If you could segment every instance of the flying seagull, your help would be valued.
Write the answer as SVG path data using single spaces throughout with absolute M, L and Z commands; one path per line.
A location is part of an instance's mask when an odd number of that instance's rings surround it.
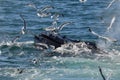
M 112 0 L 109 5 L 108 5 L 106 9 L 110 8 L 111 6 L 115 1 L 116 0 Z
M 62 30 L 64 26 L 65 27 L 67 25 L 71 24 L 73 22 L 65 22 L 59 26 L 58 29 L 58 30 Z
M 108 28 L 107 27 L 108 32 L 111 28 L 116 19 L 115 15 L 112 19 L 110 24 Z
M 103 74 L 102 70 L 100 66 L 98 66 L 99 70 L 100 73 L 103 79 L 104 80 L 106 80 L 105 76 Z
M 37 7 L 34 3 L 30 3 L 26 5 L 30 7 L 31 7 L 35 9 L 37 9 Z
M 21 34 L 25 34 L 26 30 L 26 22 L 22 15 L 20 13 L 20 16 L 22 19 L 24 23 L 24 24 L 21 30 Z
M 73 22 L 64 22 L 64 23 L 57 27 L 51 26 L 44 29 L 47 31 L 49 31 L 58 32 L 64 28 L 62 27 L 66 27 L 65 26 L 72 23 Z
M 12 43 L 15 43 L 20 37 L 21 36 L 16 36 L 12 41 Z
M 36 10 L 37 14 L 37 16 L 42 17 L 46 17 L 51 15 L 51 13 L 50 12 L 46 12 L 49 10 L 55 8 L 52 6 L 46 6 L 42 8 L 37 8 L 37 6 L 35 4 L 31 3 L 29 4 L 28 5 L 28 6 L 34 8 Z
M 49 10 L 54 9 L 54 7 L 52 6 L 46 6 L 41 9 L 37 9 L 37 16 L 42 17 L 46 17 L 51 15 L 51 13 L 46 11 Z
M 100 35 L 91 30 L 89 26 L 89 31 L 93 34 L 100 38 L 104 40 L 106 40 L 110 42 L 113 41 L 111 42 L 116 42 L 118 40 L 114 39 L 113 39 L 106 37 Z
M 26 22 L 22 15 L 20 13 L 20 16 L 22 19 L 23 20 L 24 24 L 20 33 L 21 35 L 15 37 L 12 41 L 12 43 L 16 42 L 21 36 L 22 35 L 26 33 Z
M 87 1 L 88 0 L 78 0 L 82 3 L 83 3 Z

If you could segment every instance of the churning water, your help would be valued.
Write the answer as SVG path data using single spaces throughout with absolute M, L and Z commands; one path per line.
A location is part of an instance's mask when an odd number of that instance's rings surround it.
M 120 40 L 119 36 L 120 32 L 119 24 L 120 20 L 120 0 L 86 0 L 85 2 L 81 2 L 78 0 L 0 0 L 0 80 L 102 80 L 98 67 L 99 65 L 102 69 L 103 73 L 107 80 L 119 80 L 120 78 L 120 44 Z M 35 48 L 34 46 L 33 35 L 29 34 L 29 33 L 24 35 L 14 43 L 11 42 L 15 37 L 19 35 L 20 32 L 23 25 L 23 22 L 18 14 L 22 14 L 27 23 L 27 30 L 28 30 L 35 34 L 39 34 L 42 30 L 42 29 L 51 25 L 53 21 L 50 16 L 43 18 L 37 16 L 37 13 L 35 9 L 27 5 L 29 4 L 33 3 L 32 4 L 34 3 L 37 7 L 37 8 L 41 8 L 47 6 L 54 6 L 54 9 L 50 10 L 51 14 L 57 13 L 65 15 L 59 17 L 58 24 L 60 24 L 64 22 L 74 22 L 71 25 L 64 27 L 62 31 L 60 31 L 61 34 L 73 39 L 92 41 L 96 42 L 98 46 L 106 52 L 106 53 L 101 54 L 97 53 L 94 54 L 90 52 L 90 50 L 84 47 L 83 48 L 79 48 L 76 44 L 70 44 L 72 47 L 67 46 L 68 44 L 64 45 L 59 48 L 55 50 L 47 50 L 41 51 Z M 102 36 L 106 36 L 110 38 L 118 40 L 115 42 L 105 41 L 97 37 L 89 32 L 88 27 L 89 27 L 95 32 Z M 62 57 L 53 55 L 51 56 L 46 56 L 43 54 L 48 54 L 48 55 L 53 51 L 55 51 L 61 54 L 67 54 L 66 56 Z M 109 26 L 109 30 L 108 32 L 108 28 Z M 72 53 L 72 56 L 68 56 L 71 55 Z M 112 24 L 112 26 L 109 25 Z

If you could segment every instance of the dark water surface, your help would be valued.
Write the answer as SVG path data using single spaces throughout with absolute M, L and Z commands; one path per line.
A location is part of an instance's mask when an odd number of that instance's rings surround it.
M 110 8 L 106 9 L 112 0 L 89 0 L 84 3 L 80 3 L 79 0 L 0 0 L 0 80 L 102 80 L 102 78 L 99 72 L 98 66 L 101 66 L 103 73 L 108 80 L 120 80 L 120 40 L 119 36 L 120 32 L 119 24 L 120 20 L 120 0 L 116 0 L 111 6 Z M 67 50 L 62 47 L 58 49 L 60 53 L 64 54 L 65 53 L 79 54 L 78 56 L 74 57 L 57 57 L 59 56 L 47 57 L 43 55 L 48 51 L 41 51 L 34 48 L 33 42 L 33 38 L 34 36 L 30 34 L 25 34 L 18 40 L 14 44 L 10 42 L 20 33 L 20 32 L 23 25 L 23 22 L 19 15 L 19 13 L 23 15 L 27 23 L 27 29 L 35 34 L 39 34 L 42 30 L 44 28 L 50 26 L 53 20 L 50 16 L 45 18 L 41 18 L 36 15 L 36 10 L 26 5 L 30 3 L 34 3 L 38 8 L 41 8 L 47 5 L 51 5 L 54 6 L 54 9 L 49 11 L 53 14 L 56 13 L 62 14 L 65 16 L 60 16 L 59 19 L 58 24 L 60 24 L 64 22 L 72 22 L 74 23 L 70 25 L 63 28 L 63 29 L 60 33 L 74 39 L 86 40 L 91 41 L 95 41 L 98 45 L 100 47 L 105 50 L 108 54 L 94 54 L 90 53 L 90 54 L 85 50 L 87 49 L 81 49 L 86 52 L 82 52 L 79 48 L 74 47 L 71 49 L 67 49 Z M 101 35 L 110 37 L 118 40 L 116 41 L 118 42 L 107 42 L 105 45 L 105 42 L 100 39 L 99 39 L 88 31 L 88 27 L 91 27 L 92 30 Z M 113 17 L 114 15 L 116 18 L 114 23 L 110 31 L 106 31 Z

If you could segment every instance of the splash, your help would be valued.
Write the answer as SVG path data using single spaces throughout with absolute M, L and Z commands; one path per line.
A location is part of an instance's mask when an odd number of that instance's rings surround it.
M 20 42 L 16 42 L 14 43 L 10 41 L 6 42 L 7 41 L 4 41 L 0 43 L 0 46 L 5 46 L 3 45 L 12 46 L 19 46 L 24 45 L 33 44 L 35 42 L 33 41 Z
M 57 52 L 62 54 L 60 55 L 69 55 L 76 56 L 81 55 L 85 53 L 87 55 L 88 53 L 88 55 L 92 53 L 93 52 L 89 49 L 88 49 L 87 45 L 83 42 L 78 42 L 80 43 L 69 43 L 65 44 L 60 47 L 59 47 L 53 51 Z
M 4 41 L 0 43 L 0 55 L 5 55 L 5 54 L 8 54 L 9 56 L 12 56 L 17 53 L 20 56 L 24 54 L 24 52 L 20 50 L 23 50 L 23 48 L 27 47 L 27 46 L 30 46 L 33 45 L 34 42 L 33 41 L 26 41 L 26 42 L 15 42 L 15 43 L 13 43 L 10 41 L 9 42 Z M 19 53 L 19 54 L 18 53 Z

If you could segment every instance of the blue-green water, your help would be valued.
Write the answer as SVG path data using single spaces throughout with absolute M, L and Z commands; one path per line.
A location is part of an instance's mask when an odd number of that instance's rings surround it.
M 120 0 L 116 0 L 111 6 L 110 8 L 106 9 L 106 8 L 110 3 L 113 0 L 88 0 L 84 3 L 80 3 L 79 0 L 52 0 L 54 1 L 48 0 L 0 0 L 0 80 L 103 80 L 99 72 L 98 66 L 101 66 L 103 73 L 108 80 L 119 80 L 120 78 L 120 44 L 120 40 L 119 36 L 120 30 L 119 26 L 120 18 L 120 8 L 119 3 L 120 5 Z M 36 10 L 32 8 L 27 6 L 28 3 L 33 3 L 39 8 L 43 7 L 47 5 L 51 5 L 55 7 L 54 9 L 49 11 L 53 14 L 56 13 L 62 14 L 65 16 L 60 16 L 59 19 L 58 23 L 60 24 L 64 22 L 73 22 L 73 24 L 63 28 L 63 29 L 60 33 L 74 39 L 79 39 L 91 41 L 94 41 L 109 54 L 94 54 L 86 52 L 82 53 L 78 48 L 69 49 L 65 50 L 61 47 L 62 48 L 59 48 L 61 53 L 65 55 L 66 51 L 73 54 L 78 54 L 78 56 L 64 57 L 52 56 L 54 57 L 49 57 L 42 55 L 47 52 L 45 51 L 41 51 L 34 48 L 33 42 L 33 38 L 34 36 L 30 34 L 26 34 L 21 37 L 15 44 L 11 43 L 11 40 L 20 33 L 23 23 L 19 15 L 21 13 L 24 17 L 27 23 L 27 29 L 35 34 L 38 34 L 43 30 L 41 29 L 50 26 L 53 20 L 49 17 L 43 18 L 38 17 L 36 14 Z M 101 35 L 106 36 L 117 39 L 117 42 L 113 43 L 108 43 L 104 45 L 104 41 L 102 41 L 88 31 L 88 27 L 91 27 L 93 31 L 94 31 Z M 108 33 L 106 30 L 110 24 L 111 21 L 113 16 L 117 17 L 112 27 Z M 38 61 L 35 64 L 34 60 Z M 85 51 L 85 48 L 81 50 Z M 21 72 L 18 70 L 22 70 Z

